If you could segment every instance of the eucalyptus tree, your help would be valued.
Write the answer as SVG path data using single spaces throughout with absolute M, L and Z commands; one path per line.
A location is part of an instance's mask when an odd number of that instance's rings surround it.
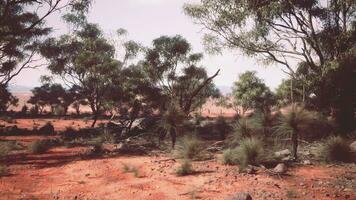
M 257 0 L 240 0 L 236 1 L 220 0 L 203 0 L 198 3 L 186 4 L 184 10 L 197 23 L 202 25 L 208 31 L 208 38 L 211 44 L 218 45 L 213 49 L 220 49 L 217 47 L 226 47 L 240 50 L 248 56 L 255 56 L 267 63 L 275 63 L 283 66 L 282 70 L 290 75 L 293 81 L 296 77 L 296 63 L 302 63 L 306 67 L 304 77 L 310 83 L 309 92 L 315 94 L 314 103 L 319 109 L 336 112 L 337 121 L 346 121 L 339 118 L 348 118 L 349 122 L 353 121 L 355 108 L 355 89 L 348 87 L 348 84 L 341 84 L 340 80 L 330 78 L 344 74 L 344 80 L 350 83 L 355 82 L 356 73 L 353 67 L 346 66 L 355 58 L 356 39 L 355 34 L 356 4 L 355 0 L 273 0 L 269 1 Z M 330 99 L 331 94 L 338 94 Z M 334 84 L 331 81 L 340 83 Z
M 92 0 L 23 0 L 19 1 L 11 0 L 0 0 L 0 86 L 4 94 L 10 91 L 6 91 L 9 83 L 12 79 L 20 74 L 22 70 L 31 69 L 42 66 L 39 61 L 39 57 L 38 53 L 40 43 L 42 43 L 44 38 L 48 36 L 52 29 L 45 22 L 48 17 L 54 13 L 65 10 L 78 13 L 82 15 L 87 12 Z M 14 98 L 10 95 L 11 98 L 5 98 L 5 96 L 1 96 L 1 104 L 4 105 L 14 103 Z
M 71 34 L 67 35 L 63 35 L 58 39 L 51 38 L 47 40 L 40 50 L 42 54 L 50 63 L 48 67 L 54 75 L 59 75 L 68 86 L 75 88 L 82 98 L 86 100 L 92 111 L 93 119 L 92 127 L 94 127 L 100 114 L 104 112 L 104 106 L 105 96 L 109 91 L 112 79 L 119 69 L 119 62 L 114 59 L 115 49 L 104 37 L 102 32 L 97 25 L 88 23 L 85 21 L 80 23 L 79 22 L 77 29 Z
M 262 80 L 257 77 L 255 71 L 248 71 L 239 75 L 238 81 L 234 82 L 232 90 L 232 95 L 234 104 L 239 105 L 242 109 L 242 115 L 244 115 L 247 110 L 251 109 L 255 109 L 263 112 L 264 113 L 269 113 L 271 107 L 275 101 L 274 94 L 270 90 L 263 82 Z
M 208 97 L 215 97 L 220 94 L 212 82 L 212 81 L 219 73 L 220 69 L 213 75 L 209 77 L 208 76 L 205 68 L 197 66 L 203 55 L 199 53 L 191 53 L 191 45 L 181 36 L 177 35 L 172 37 L 163 36 L 154 40 L 153 43 L 153 47 L 148 49 L 143 64 L 145 72 L 152 84 L 160 90 L 162 95 L 167 99 L 167 103 L 172 105 L 173 101 L 179 108 L 187 116 L 193 111 L 203 105 Z
M 143 63 L 144 72 L 147 76 L 151 85 L 155 87 L 161 93 L 158 97 L 162 99 L 160 109 L 162 115 L 161 124 L 163 130 L 161 135 L 165 136 L 168 131 L 172 139 L 172 146 L 174 147 L 176 137 L 182 122 L 184 118 L 187 118 L 191 112 L 202 106 L 208 97 L 215 97 L 219 95 L 219 92 L 211 81 L 219 74 L 219 70 L 213 75 L 209 77 L 205 69 L 202 67 L 197 66 L 203 55 L 199 53 L 192 53 L 191 46 L 183 37 L 178 35 L 173 37 L 163 36 L 153 41 L 153 47 L 147 49 L 145 59 Z

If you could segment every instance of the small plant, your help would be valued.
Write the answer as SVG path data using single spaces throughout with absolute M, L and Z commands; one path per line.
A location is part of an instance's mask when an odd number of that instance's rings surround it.
M 223 163 L 226 164 L 234 165 L 239 164 L 242 169 L 248 166 L 249 165 L 257 165 L 262 161 L 263 153 L 263 143 L 259 140 L 255 138 L 246 138 L 242 140 L 241 139 L 240 146 L 237 147 L 233 149 L 229 149 L 224 152 L 223 157 Z
M 181 143 L 177 152 L 179 158 L 190 159 L 199 159 L 202 154 L 203 149 L 202 144 L 196 137 L 190 137 L 186 136 L 182 138 Z
M 237 165 L 239 162 L 239 153 L 237 148 L 232 148 L 234 149 L 228 149 L 223 152 L 223 155 L 222 160 L 223 164 L 228 165 Z
M 177 176 L 184 176 L 194 173 L 194 171 L 192 167 L 191 161 L 187 159 L 185 159 L 181 165 L 177 170 L 176 172 Z
M 15 150 L 19 150 L 23 148 L 17 143 L 19 142 L 15 141 L 2 141 L 4 142 L 0 142 L 0 157 L 6 156 L 10 151 Z
M 262 125 L 258 119 L 259 118 L 247 118 L 245 117 L 240 119 L 233 125 L 234 133 L 233 140 L 231 141 L 230 146 L 233 147 L 237 146 L 239 140 L 252 137 L 256 135 L 256 131 L 262 128 Z
M 139 177 L 139 172 L 138 168 L 134 167 L 135 166 L 130 166 L 126 164 L 123 164 L 123 172 L 126 173 L 134 173 L 132 174 L 136 177 Z
M 7 175 L 8 174 L 8 170 L 6 166 L 2 165 L 0 165 L 0 177 L 3 176 Z
M 294 190 L 288 190 L 286 193 L 287 198 L 289 199 L 298 198 L 297 192 Z
M 29 146 L 29 148 L 28 146 L 30 152 L 36 154 L 44 153 L 49 149 L 50 149 L 51 144 L 50 143 L 48 140 L 39 140 L 32 142 Z
M 325 161 L 329 162 L 333 162 L 337 161 L 346 162 L 350 160 L 351 155 L 351 151 L 349 146 L 345 140 L 338 136 L 338 137 L 333 136 L 333 137 L 328 138 L 325 142 L 325 143 L 321 148 L 321 156 Z
M 103 131 L 100 136 L 99 136 L 101 140 L 103 143 L 107 143 L 114 144 L 116 141 L 115 136 L 111 133 L 110 132 L 108 129 L 104 128 Z

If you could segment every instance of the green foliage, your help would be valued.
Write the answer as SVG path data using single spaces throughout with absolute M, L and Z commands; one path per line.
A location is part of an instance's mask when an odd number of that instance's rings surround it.
M 234 138 L 238 140 L 241 139 L 245 138 L 249 138 L 253 136 L 257 135 L 257 132 L 262 126 L 261 122 L 256 118 L 252 117 L 252 118 L 243 117 L 245 118 L 241 118 L 233 125 L 234 131 Z
M 139 169 L 137 167 L 126 165 L 128 164 L 123 164 L 123 172 L 126 173 L 133 173 L 135 177 L 139 177 Z
M 178 36 L 171 37 L 163 36 L 154 40 L 153 43 L 153 47 L 148 50 L 143 64 L 145 73 L 147 74 L 152 85 L 152 83 L 161 90 L 161 95 L 167 99 L 164 104 L 176 102 L 182 112 L 183 112 L 187 115 L 203 105 L 208 97 L 216 97 L 219 93 L 212 82 L 212 79 L 218 75 L 218 72 L 209 78 L 206 71 L 203 67 L 197 67 L 198 62 L 202 59 L 203 55 L 198 53 L 191 53 L 191 46 L 182 36 L 176 35 Z
M 295 101 L 300 101 L 301 91 L 305 89 L 304 94 L 305 102 L 326 113 L 333 112 L 340 133 L 346 134 L 355 129 L 355 99 L 356 95 L 354 87 L 356 83 L 356 73 L 354 66 L 356 59 L 355 19 L 356 9 L 356 2 L 351 0 L 328 0 L 326 4 L 323 0 L 305 1 L 291 1 L 287 0 L 275 1 L 231 1 L 207 0 L 196 3 L 186 4 L 184 8 L 186 14 L 190 16 L 207 30 L 210 40 L 209 44 L 217 45 L 217 49 L 223 47 L 240 49 L 247 55 L 260 58 L 267 64 L 278 64 L 282 66 L 284 71 L 290 74 L 296 83 L 293 92 Z M 282 103 L 287 103 L 292 100 L 286 98 L 287 92 L 286 81 L 278 93 L 282 98 Z M 293 67 L 295 61 L 299 62 L 296 71 Z M 314 37 L 309 37 L 311 32 Z M 298 22 L 297 24 L 289 22 Z M 310 16 L 306 18 L 302 16 Z M 316 21 L 320 23 L 312 23 Z
M 184 176 L 189 175 L 193 173 L 194 173 L 194 171 L 192 167 L 191 161 L 187 159 L 185 159 L 181 164 L 179 168 L 176 171 L 177 176 Z
M 51 148 L 51 142 L 48 140 L 39 140 L 35 141 L 29 144 L 28 149 L 31 153 L 38 154 L 44 153 Z
M 101 141 L 104 143 L 108 143 L 113 144 L 116 142 L 116 139 L 113 133 L 112 133 L 106 128 L 104 128 L 100 136 L 99 136 Z
M 185 136 L 181 139 L 180 144 L 177 150 L 177 154 L 179 158 L 190 159 L 197 159 L 201 158 L 203 149 L 204 149 L 201 141 L 199 141 L 196 137 L 192 136 Z
M 299 139 L 303 129 L 309 125 L 312 121 L 316 119 L 316 113 L 305 110 L 303 107 L 299 107 L 295 105 L 292 105 L 290 109 L 286 114 L 281 116 L 278 123 L 275 127 L 275 128 L 277 135 L 290 137 L 292 142 L 292 153 L 294 158 L 296 159 L 297 157 L 298 139 Z
M 228 165 L 237 165 L 239 163 L 240 157 L 239 153 L 240 153 L 238 149 L 236 148 L 230 148 L 226 150 L 223 153 L 223 155 L 222 160 L 223 164 Z
M 274 103 L 275 101 L 273 93 L 269 89 L 263 82 L 262 80 L 257 77 L 255 71 L 248 71 L 239 75 L 239 80 L 234 83 L 232 95 L 234 99 L 234 104 L 242 107 L 243 114 L 249 109 L 255 109 L 259 110 L 263 112 L 269 112 L 270 108 Z
M 237 147 L 233 149 L 229 149 L 224 152 L 223 157 L 223 163 L 232 165 L 239 164 L 240 167 L 243 168 L 247 167 L 249 165 L 257 165 L 262 161 L 264 152 L 263 149 L 263 143 L 259 140 L 255 138 L 245 138 L 240 141 L 240 145 Z
M 322 159 L 328 162 L 339 162 L 337 161 L 345 162 L 350 161 L 352 154 L 351 155 L 351 150 L 348 144 L 344 139 L 339 136 L 337 137 L 333 136 L 329 138 L 328 138 L 322 146 L 321 149 L 320 155 Z
M 13 106 L 17 106 L 18 102 L 18 99 L 9 92 L 7 86 L 0 83 L 0 97 L 1 95 L 0 102 L 0 111 L 6 111 L 11 105 Z M 1 66 L 1 62 L 0 64 Z M 0 69 L 1 70 L 1 67 Z M 0 73 L 1 75 L 1 72 Z
M 22 149 L 22 148 L 17 141 L 0 141 L 0 158 L 7 155 L 13 150 L 18 150 Z

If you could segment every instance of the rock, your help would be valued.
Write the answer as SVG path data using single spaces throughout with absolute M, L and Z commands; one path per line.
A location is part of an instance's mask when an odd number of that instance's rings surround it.
M 356 153 L 356 141 L 355 141 L 351 143 L 350 146 L 351 151 Z
M 303 163 L 305 165 L 311 165 L 311 161 L 309 160 L 304 160 Z
M 252 200 L 252 197 L 247 193 L 240 192 L 235 194 L 231 197 L 227 198 L 225 199 L 227 200 Z
M 286 173 L 287 169 L 286 165 L 284 163 L 280 163 L 273 169 L 273 173 L 274 172 L 278 174 L 282 174 Z
M 291 155 L 291 153 L 289 149 L 285 149 L 285 150 L 278 151 L 274 153 L 276 157 L 286 157 L 290 155 Z

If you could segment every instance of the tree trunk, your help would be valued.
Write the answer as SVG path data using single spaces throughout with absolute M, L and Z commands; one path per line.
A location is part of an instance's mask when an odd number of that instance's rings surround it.
M 93 128 L 94 128 L 98 118 L 98 113 L 94 113 L 94 117 L 93 120 L 94 120 L 91 126 Z
M 297 160 L 297 156 L 298 142 L 298 134 L 295 132 L 293 132 L 292 135 L 292 151 L 293 159 L 296 160 Z
M 172 149 L 174 149 L 176 141 L 176 135 L 177 137 L 175 128 L 171 127 L 169 131 L 171 136 L 172 144 Z

